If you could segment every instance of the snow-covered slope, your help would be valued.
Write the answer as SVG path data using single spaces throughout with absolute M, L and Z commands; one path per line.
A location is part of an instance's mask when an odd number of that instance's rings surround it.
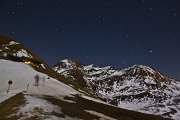
M 47 79 L 48 77 L 47 75 L 36 71 L 31 67 L 28 65 L 24 63 L 18 62 L 14 62 L 6 60 L 0 60 L 0 102 L 1 102 L 6 99 L 13 95 L 18 94 L 16 93 L 22 92 L 27 90 L 27 84 L 29 84 L 28 93 L 36 94 L 49 95 L 65 95 L 78 94 L 78 92 L 73 89 L 65 84 L 60 82 L 53 78 Z M 43 83 L 44 82 L 40 81 L 40 86 L 37 86 L 39 87 L 33 85 L 35 82 L 34 77 L 37 73 L 40 77 L 44 76 L 46 77 L 44 86 L 42 85 Z M 9 93 L 7 95 L 8 83 L 9 80 L 12 80 L 13 83 L 12 84 L 10 87 Z
M 90 91 L 101 98 L 105 99 L 109 103 L 116 105 L 119 107 L 147 113 L 160 115 L 166 117 L 172 118 L 178 120 L 180 117 L 180 82 L 166 76 L 155 70 L 150 67 L 143 65 L 135 65 L 126 69 L 120 70 L 120 71 L 110 66 L 102 68 L 94 65 L 87 65 L 89 66 L 80 65 L 80 67 L 74 62 L 70 60 L 64 60 L 60 61 L 59 65 L 54 67 L 53 69 L 60 74 L 78 83 L 84 80 L 86 84 L 84 87 L 88 88 Z M 77 78 L 76 76 L 82 76 Z

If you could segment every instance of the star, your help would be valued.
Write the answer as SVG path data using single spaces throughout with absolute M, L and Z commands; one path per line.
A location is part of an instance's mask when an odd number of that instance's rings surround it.
M 67 0 L 59 0 L 48 2 L 33 1 L 35 2 L 19 0 L 15 0 L 9 4 L 9 2 L 3 2 L 7 4 L 2 6 L 1 12 L 3 16 L 0 25 L 2 30 L 0 31 L 1 35 L 7 35 L 25 44 L 29 48 L 35 50 L 34 52 L 40 53 L 40 56 L 44 56 L 44 60 L 51 66 L 58 61 L 66 58 L 75 59 L 83 63 L 92 63 L 104 66 L 113 64 L 116 69 L 123 69 L 121 65 L 122 63 L 124 67 L 129 67 L 135 63 L 149 65 L 154 64 L 152 63 L 156 58 L 155 68 L 157 68 L 161 71 L 166 69 L 166 61 L 167 56 L 171 56 L 168 64 L 174 65 L 175 67 L 171 69 L 168 68 L 164 73 L 170 76 L 180 79 L 179 71 L 180 67 L 175 66 L 179 64 L 180 58 L 177 51 L 180 51 L 180 41 L 178 41 L 180 38 L 179 32 L 180 24 L 178 24 L 179 14 L 178 12 L 179 8 L 178 4 L 174 4 L 177 2 L 169 1 L 168 4 L 165 2 L 156 1 L 155 5 L 153 1 L 144 0 L 132 1 L 125 0 L 123 5 L 121 0 L 109 1 L 108 0 L 102 1 L 93 0 L 81 1 L 75 0 L 71 2 Z M 40 52 L 36 45 L 32 45 L 37 40 L 42 43 L 41 48 L 46 50 Z M 125 59 L 118 63 L 113 62 L 122 58 Z M 46 56 L 46 51 L 54 53 Z M 51 56 L 55 60 L 50 60 Z M 49 38 L 54 40 L 50 42 Z M 166 54 L 163 52 L 168 51 Z M 135 56 L 135 59 L 131 59 Z M 148 60 L 152 58 L 154 60 Z

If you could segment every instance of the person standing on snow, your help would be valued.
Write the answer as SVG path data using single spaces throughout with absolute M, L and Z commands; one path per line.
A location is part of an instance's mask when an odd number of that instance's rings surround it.
M 35 81 L 35 86 L 39 86 L 39 80 L 40 78 L 38 74 L 35 76 L 34 75 Z
M 42 80 L 43 84 L 42 84 L 44 87 L 45 80 L 45 76 L 42 76 Z

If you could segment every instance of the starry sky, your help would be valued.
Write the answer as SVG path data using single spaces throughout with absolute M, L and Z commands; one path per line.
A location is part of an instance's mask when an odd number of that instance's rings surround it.
M 61 60 L 66 59 L 77 60 L 86 65 L 94 64 L 100 67 L 111 66 L 120 70 L 131 66 L 135 64 L 140 64 L 149 66 L 172 78 L 180 79 L 180 0 L 0 0 L 0 35 L 8 35 L 29 48 L 45 61 L 51 67 Z

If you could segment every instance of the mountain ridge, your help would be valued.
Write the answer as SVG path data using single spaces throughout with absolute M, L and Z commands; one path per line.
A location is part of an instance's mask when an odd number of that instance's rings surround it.
M 101 68 L 97 66 L 93 65 L 89 65 L 76 69 L 70 69 L 67 67 L 72 65 L 70 64 L 66 67 L 62 68 L 61 66 L 57 66 L 53 68 L 56 72 L 66 77 L 79 84 L 83 81 L 85 86 L 80 85 L 85 88 L 86 88 L 93 94 L 104 100 L 108 103 L 115 105 L 119 107 L 127 109 L 136 110 L 146 113 L 150 111 L 151 114 L 155 114 L 170 118 L 180 113 L 180 106 L 178 101 L 180 101 L 180 82 L 165 75 L 148 66 L 144 65 L 134 65 L 125 69 L 119 70 L 113 68 L 113 67 L 109 66 Z M 60 61 L 61 63 L 66 64 L 66 61 Z M 80 79 L 75 76 L 81 76 Z M 71 73 L 78 73 L 75 75 Z M 169 111 L 176 111 L 174 113 Z

